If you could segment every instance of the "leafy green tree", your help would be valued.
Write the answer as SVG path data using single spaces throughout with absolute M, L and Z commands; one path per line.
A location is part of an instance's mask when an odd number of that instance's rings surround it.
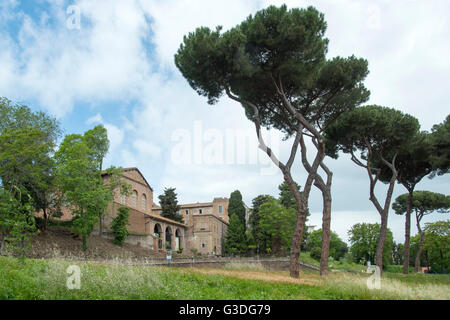
M 2 185 L 11 192 L 13 188 L 17 187 L 31 196 L 35 211 L 43 211 L 45 229 L 49 215 L 49 210 L 54 209 L 57 203 L 54 175 L 55 166 L 52 156 L 61 133 L 57 120 L 42 112 L 32 112 L 29 107 L 22 105 L 16 105 L 6 98 L 0 98 L 0 177 Z
M 287 183 L 285 182 L 284 182 L 278 186 L 279 192 L 280 190 L 279 197 L 280 203 L 286 208 L 291 208 L 296 209 L 296 202 L 294 197 Z M 297 190 L 300 192 L 301 187 L 296 183 L 295 183 Z
M 439 124 L 433 126 L 431 136 L 431 141 L 433 146 L 432 159 L 433 165 L 438 175 L 442 175 L 448 173 L 450 166 L 450 115 L 448 115 L 443 123 Z
M 342 113 L 368 100 L 369 93 L 362 83 L 368 73 L 367 61 L 356 57 L 327 59 L 328 40 L 324 36 L 327 27 L 323 14 L 312 7 L 305 9 L 294 8 L 289 10 L 284 5 L 280 7 L 271 6 L 252 15 L 236 27 L 222 33 L 220 26 L 213 31 L 206 27 L 201 27 L 185 36 L 175 57 L 175 63 L 192 88 L 200 95 L 205 96 L 210 104 L 216 104 L 223 94 L 242 105 L 248 118 L 254 123 L 260 147 L 280 169 L 296 201 L 297 218 L 291 243 L 290 272 L 292 277 L 299 278 L 299 266 L 300 246 L 307 216 L 310 191 L 313 184 L 320 189 L 324 198 L 323 221 L 324 238 L 322 251 L 321 274 L 326 275 L 328 270 L 329 228 L 331 209 L 331 191 L 332 173 L 323 161 L 325 154 L 325 148 L 322 131 Z M 261 134 L 261 126 L 280 130 L 288 137 L 293 136 L 290 155 L 285 163 L 281 162 L 264 140 Z M 304 187 L 304 191 L 300 194 L 291 175 L 291 170 L 299 145 L 302 156 L 302 164 L 308 174 Z M 310 137 L 316 150 L 315 157 L 311 163 L 308 159 L 304 137 Z M 319 168 L 326 173 L 325 180 L 318 172 Z
M 89 156 L 92 162 L 96 167 L 98 173 L 102 176 L 103 174 L 103 162 L 105 157 L 108 152 L 110 143 L 107 134 L 106 128 L 102 125 L 98 125 L 91 129 L 85 132 L 83 136 L 83 141 L 89 149 Z M 102 181 L 107 185 L 110 186 L 111 192 L 114 192 L 114 189 L 118 187 L 121 194 L 129 195 L 130 191 L 130 186 L 128 186 L 120 179 L 122 172 L 120 168 L 110 167 L 105 173 L 106 179 Z M 97 210 L 99 236 L 103 235 L 103 221 L 106 214 L 106 207 L 100 204 L 98 212 Z
M 366 264 L 369 261 L 375 261 L 380 230 L 380 224 L 359 223 L 352 226 L 352 227 L 348 232 L 350 244 L 350 253 L 354 262 Z M 392 259 L 393 236 L 391 231 L 387 228 L 385 243 L 385 249 L 383 252 L 383 265 L 388 265 L 391 263 Z
M 415 212 L 417 229 L 420 236 L 419 248 L 415 260 L 415 272 L 420 272 L 420 261 L 425 239 L 425 233 L 422 229 L 420 223 L 423 217 L 434 212 L 446 213 L 450 212 L 450 197 L 443 194 L 426 191 L 414 191 L 412 199 L 411 208 Z M 405 194 L 398 196 L 392 206 L 397 214 L 403 214 L 408 211 L 408 202 L 409 194 Z
M 98 125 L 91 129 L 85 132 L 84 137 L 85 142 L 91 151 L 90 152 L 90 156 L 93 158 L 94 162 L 98 164 L 98 168 L 100 171 L 103 170 L 103 161 L 108 152 L 110 144 L 107 134 L 106 128 L 102 125 Z
M 348 250 L 348 246 L 335 232 L 331 231 L 330 248 L 330 256 L 335 260 L 340 260 L 340 258 L 344 257 Z M 307 249 L 311 252 L 315 248 L 316 253 L 319 248 L 319 253 L 322 245 L 322 230 L 318 229 L 310 233 L 310 234 L 307 240 Z M 320 260 L 320 256 L 319 254 L 318 260 Z
M 341 115 L 337 121 L 326 129 L 327 153 L 337 159 L 339 151 L 350 154 L 353 162 L 366 170 L 369 180 L 370 199 L 380 216 L 381 224 L 375 259 L 376 264 L 382 270 L 389 209 L 395 184 L 398 174 L 396 159 L 399 153 L 406 148 L 411 141 L 412 137 L 416 136 L 419 130 L 418 119 L 394 109 L 372 105 L 357 108 L 345 114 Z M 390 171 L 390 176 L 384 204 L 380 203 L 375 191 L 376 184 L 381 177 L 382 171 L 381 165 L 387 167 Z M 356 152 L 360 153 L 359 158 Z
M 271 240 L 271 252 L 275 254 L 280 254 L 289 249 L 290 247 L 290 242 L 294 229 L 296 217 L 296 211 L 292 208 L 286 208 L 277 200 L 269 200 L 261 205 L 259 209 L 260 218 L 259 225 L 260 231 L 263 235 L 267 235 Z
M 436 272 L 443 273 L 450 273 L 450 219 L 445 221 L 439 221 L 432 223 L 426 223 L 424 229 L 426 235 L 425 244 L 425 255 L 431 270 Z
M 110 202 L 114 199 L 115 191 L 121 184 L 120 175 L 122 169 L 111 167 L 106 170 L 107 181 L 103 180 L 99 164 L 99 158 L 92 156 L 95 151 L 90 148 L 84 135 L 75 134 L 68 134 L 64 139 L 55 155 L 57 166 L 57 184 L 64 197 L 67 206 L 71 207 L 73 216 L 72 231 L 80 235 L 82 239 L 84 252 L 87 248 L 87 238 L 92 232 L 97 222 L 100 215 L 103 215 Z
M 392 254 L 393 264 L 396 265 L 402 265 L 404 261 L 404 245 L 401 243 L 396 243 L 394 242 L 392 249 Z M 408 263 L 407 266 L 409 267 Z
M 256 246 L 258 253 L 262 252 L 266 252 L 267 244 L 270 240 L 269 235 L 265 234 L 261 232 L 259 224 L 260 218 L 259 209 L 262 204 L 270 200 L 276 200 L 272 196 L 268 195 L 259 195 L 252 200 L 252 206 L 249 219 L 249 229 L 247 232 L 251 234 L 248 237 L 249 241 L 252 240 Z
M 175 188 L 165 188 L 164 193 L 158 197 L 159 199 L 161 208 L 162 208 L 161 212 L 161 216 L 162 216 L 169 219 L 183 223 L 183 217 L 179 214 L 180 207 L 178 204 L 177 195 L 175 192 Z
M 114 217 L 111 223 L 111 228 L 114 235 L 114 243 L 118 245 L 123 246 L 124 243 L 129 234 L 127 228 L 129 216 L 129 208 L 127 207 L 120 207 L 118 211 L 118 216 Z
M 0 229 L 2 233 L 2 240 L 0 250 L 0 254 L 3 255 L 3 253 L 6 241 L 9 241 L 9 247 L 17 254 L 20 261 L 24 261 L 26 251 L 30 248 L 30 241 L 33 236 L 38 234 L 40 232 L 36 228 L 36 226 L 33 207 L 31 203 L 31 197 L 25 192 L 14 186 L 12 193 L 0 187 Z
M 241 254 L 246 252 L 247 247 L 245 235 L 244 230 L 244 226 L 242 222 L 237 214 L 234 214 L 230 216 L 224 245 L 226 253 L 231 254 Z

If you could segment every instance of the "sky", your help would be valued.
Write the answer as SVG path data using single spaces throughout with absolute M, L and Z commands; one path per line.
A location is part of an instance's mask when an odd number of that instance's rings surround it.
M 372 92 L 368 103 L 397 108 L 418 118 L 423 130 L 430 130 L 434 124 L 441 123 L 449 113 L 447 94 L 450 69 L 450 23 L 448 17 L 450 2 L 446 0 L 423 1 L 419 0 L 324 0 L 318 1 L 220 0 L 72 0 L 38 0 L 34 1 L 2 0 L 0 4 L 0 95 L 36 110 L 42 110 L 58 118 L 65 133 L 82 133 L 100 123 L 107 128 L 111 146 L 104 164 L 125 167 L 138 167 L 154 190 L 154 202 L 158 204 L 158 197 L 167 187 L 176 187 L 179 203 L 212 201 L 213 197 L 227 197 L 236 189 L 240 190 L 247 205 L 259 194 L 279 195 L 277 187 L 283 180 L 282 176 L 258 146 L 253 124 L 247 119 L 241 106 L 225 97 L 212 107 L 191 89 L 174 64 L 174 56 L 185 35 L 201 26 L 214 27 L 220 25 L 226 30 L 238 24 L 249 15 L 270 5 L 306 8 L 311 4 L 324 13 L 328 26 L 326 37 L 330 40 L 328 58 L 354 55 L 368 60 L 370 73 L 364 84 Z M 337 160 L 327 159 L 326 163 L 334 173 L 332 192 L 333 199 L 331 229 L 348 241 L 347 231 L 354 223 L 379 223 L 380 218 L 369 199 L 369 181 L 366 173 L 344 154 Z M 280 159 L 285 160 L 289 157 L 289 141 L 283 141 L 280 132 L 264 131 L 264 137 Z M 450 180 L 448 175 L 432 179 L 424 178 L 416 189 L 445 193 L 450 189 Z M 310 201 L 310 225 L 321 226 L 321 194 L 313 189 Z M 391 211 L 388 224 L 397 243 L 404 241 L 404 218 Z M 294 178 L 302 186 L 307 177 L 297 158 L 293 170 Z M 449 218 L 434 212 L 422 220 L 428 222 Z M 376 191 L 382 202 L 387 186 L 381 183 Z M 407 191 L 400 185 L 396 185 L 393 198 Z M 418 233 L 413 222 L 412 235 Z

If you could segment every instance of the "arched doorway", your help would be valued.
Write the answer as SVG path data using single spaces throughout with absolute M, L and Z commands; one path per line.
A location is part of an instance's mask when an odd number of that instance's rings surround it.
M 182 241 L 182 234 L 180 230 L 181 229 L 176 229 L 175 236 L 175 250 L 177 250 L 181 248 L 183 248 Z
M 172 249 L 172 231 L 170 227 L 168 226 L 165 231 L 165 248 L 168 249 Z
M 163 248 L 162 233 L 162 229 L 161 225 L 157 223 L 156 225 L 155 223 L 154 230 L 155 242 L 154 247 L 158 249 L 162 249 Z

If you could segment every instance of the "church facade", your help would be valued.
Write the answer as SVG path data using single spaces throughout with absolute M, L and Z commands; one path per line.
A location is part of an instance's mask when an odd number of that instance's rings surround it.
M 103 222 L 103 236 L 112 237 L 110 226 L 112 219 L 117 215 L 119 207 L 126 206 L 130 211 L 128 230 L 130 234 L 126 242 L 138 245 L 155 250 L 164 251 L 169 248 L 174 252 L 182 248 L 184 253 L 190 254 L 192 248 L 203 254 L 224 254 L 224 243 L 228 222 L 228 198 L 214 198 L 212 202 L 206 203 L 180 204 L 180 213 L 184 220 L 184 224 L 161 216 L 161 208 L 154 203 L 154 196 L 152 188 L 138 168 L 123 168 L 122 179 L 131 186 L 131 195 L 125 196 L 115 191 L 115 198 L 108 208 L 108 212 Z M 105 172 L 104 179 L 108 179 Z

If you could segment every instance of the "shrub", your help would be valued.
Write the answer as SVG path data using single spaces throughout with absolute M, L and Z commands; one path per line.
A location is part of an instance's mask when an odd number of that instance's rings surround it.
M 310 252 L 310 254 L 311 258 L 316 259 L 314 260 L 320 261 L 321 257 L 321 249 L 318 247 L 313 247 Z
M 128 230 L 127 229 L 129 214 L 129 208 L 125 207 L 120 207 L 119 210 L 118 215 L 112 220 L 111 227 L 112 230 L 114 235 L 114 243 L 118 245 L 123 246 L 124 243 L 126 238 L 129 234 Z

